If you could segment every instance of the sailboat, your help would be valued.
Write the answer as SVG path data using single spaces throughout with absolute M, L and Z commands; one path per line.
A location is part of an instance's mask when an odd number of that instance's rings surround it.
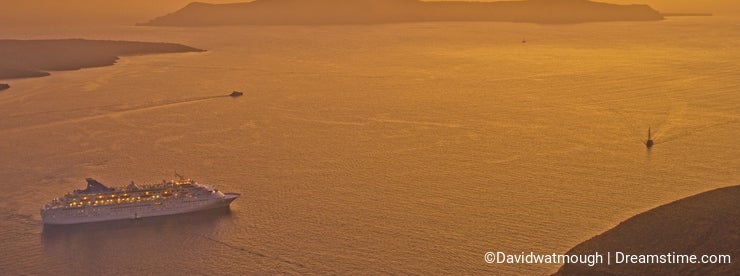
M 651 137 L 651 130 L 649 127 L 648 132 L 648 138 L 645 144 L 648 149 L 652 148 L 652 147 L 654 144 L 654 142 Z

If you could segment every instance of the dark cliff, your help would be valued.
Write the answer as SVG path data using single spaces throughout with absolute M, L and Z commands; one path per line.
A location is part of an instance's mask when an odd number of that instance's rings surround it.
M 629 219 L 610 230 L 578 245 L 566 253 L 572 255 L 593 254 L 597 252 L 604 255 L 608 252 L 612 252 L 612 265 L 598 264 L 592 267 L 581 264 L 565 264 L 555 275 L 727 275 L 736 274 L 740 269 L 737 259 L 740 255 L 740 185 L 707 192 L 676 201 L 656 208 Z M 674 263 L 618 264 L 613 263 L 618 259 L 613 255 L 617 252 L 640 255 L 651 254 L 663 255 L 670 253 L 701 256 L 708 255 L 731 255 L 732 264 L 678 264 Z

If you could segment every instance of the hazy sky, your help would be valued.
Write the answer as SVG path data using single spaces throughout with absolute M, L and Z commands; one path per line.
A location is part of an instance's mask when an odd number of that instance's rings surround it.
M 0 24 L 83 24 L 87 23 L 100 24 L 132 24 L 147 21 L 151 18 L 175 11 L 193 0 L 128 0 L 124 1 L 102 0 L 0 0 L 0 11 L 3 19 Z M 625 4 L 639 3 L 648 4 L 660 11 L 667 12 L 710 12 L 716 14 L 740 14 L 740 0 L 605 0 L 600 1 L 602 2 Z M 200 2 L 217 3 L 243 2 L 247 1 L 204 0 Z

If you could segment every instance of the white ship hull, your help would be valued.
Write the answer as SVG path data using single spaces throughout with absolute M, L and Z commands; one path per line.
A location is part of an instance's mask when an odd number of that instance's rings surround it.
M 131 204 L 107 206 L 97 206 L 78 208 L 63 208 L 47 210 L 43 210 L 41 214 L 44 224 L 55 225 L 62 225 L 86 223 L 128 219 L 136 219 L 150 217 L 171 215 L 187 213 L 229 206 L 232 201 L 239 197 L 239 194 L 228 193 L 228 194 L 215 193 L 211 196 L 206 198 L 186 198 L 161 201 L 154 201 Z

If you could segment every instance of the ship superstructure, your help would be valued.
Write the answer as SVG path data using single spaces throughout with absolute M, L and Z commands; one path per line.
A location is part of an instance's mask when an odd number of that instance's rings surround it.
M 76 190 L 46 204 L 41 211 L 42 220 L 46 224 L 72 224 L 124 219 L 135 219 L 147 217 L 178 214 L 229 206 L 232 201 L 240 196 L 235 193 L 223 193 L 211 187 L 201 184 L 189 179 L 184 179 L 165 181 L 161 183 L 138 186 L 133 182 L 125 187 L 117 188 L 110 188 L 91 178 L 87 178 L 87 188 L 83 190 Z

